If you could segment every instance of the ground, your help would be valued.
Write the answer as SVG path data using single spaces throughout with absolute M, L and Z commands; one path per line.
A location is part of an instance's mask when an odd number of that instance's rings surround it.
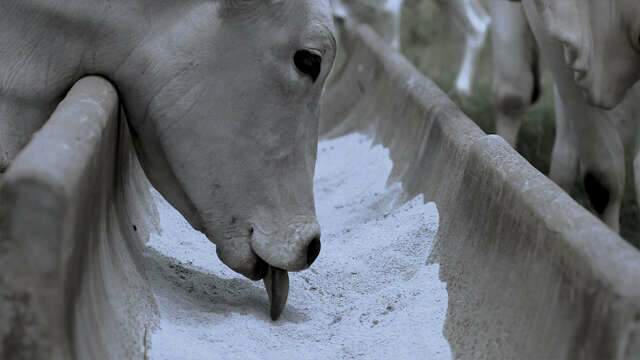
M 450 349 L 442 333 L 447 307 L 446 285 L 438 279 L 438 264 L 426 264 L 438 227 L 438 213 L 434 203 L 424 204 L 421 197 L 401 205 L 398 201 L 402 191 L 399 184 L 385 184 L 392 167 L 387 151 L 379 146 L 372 147 L 370 140 L 362 135 L 352 134 L 342 138 L 321 142 L 315 182 L 316 206 L 323 233 L 322 254 L 310 270 L 292 275 L 289 301 L 281 319 L 274 324 L 269 318 L 267 295 L 261 283 L 254 283 L 230 271 L 216 258 L 214 245 L 189 227 L 175 210 L 157 195 L 163 233 L 151 239 L 147 253 L 151 280 L 161 313 L 158 329 L 152 334 L 152 359 L 409 359 L 451 359 Z

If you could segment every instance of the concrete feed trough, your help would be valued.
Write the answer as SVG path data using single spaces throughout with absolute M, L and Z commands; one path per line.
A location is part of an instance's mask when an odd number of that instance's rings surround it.
M 392 51 L 366 26 L 346 23 L 343 38 L 346 58 L 325 95 L 324 133 L 337 134 L 353 131 L 368 132 L 389 149 L 394 165 L 393 175 L 402 183 L 408 199 L 422 193 L 426 201 L 435 201 L 439 208 L 441 221 L 434 259 L 441 265 L 441 279 L 447 283 L 449 305 L 445 334 L 457 359 L 633 359 L 640 353 L 640 253 L 575 202 L 557 186 L 531 166 L 499 137 L 486 135 L 475 125 L 430 81 L 417 72 L 401 55 Z
M 149 201 L 149 186 L 134 155 L 125 121 L 121 118 L 117 92 L 106 80 L 90 76 L 78 82 L 60 104 L 50 119 L 18 157 L 2 178 L 1 198 L 0 269 L 0 359 L 66 359 L 75 356 L 82 359 L 135 358 L 144 351 L 146 333 L 154 316 L 156 307 L 145 276 L 141 240 L 146 238 L 156 216 Z
M 329 138 L 357 131 L 368 135 L 388 149 L 393 165 L 390 182 L 401 182 L 404 200 L 421 195 L 438 206 L 440 223 L 438 238 L 429 260 L 440 263 L 440 278 L 447 284 L 448 308 L 444 333 L 456 359 L 635 359 L 640 353 L 640 254 L 525 161 L 500 138 L 484 134 L 442 92 L 366 26 L 348 22 L 341 25 L 343 60 L 336 69 L 324 97 L 322 132 Z M 106 81 L 94 77 L 81 80 L 70 92 L 49 121 L 2 177 L 0 264 L 0 358 L 106 358 L 138 358 L 147 356 L 150 331 L 157 320 L 157 310 L 142 262 L 143 242 L 155 223 L 154 207 L 149 205 L 149 187 L 137 164 L 115 91 Z

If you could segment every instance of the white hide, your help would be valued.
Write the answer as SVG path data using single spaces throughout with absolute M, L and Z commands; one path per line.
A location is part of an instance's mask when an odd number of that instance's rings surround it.
M 575 146 L 579 170 L 579 179 L 585 186 L 594 209 L 604 222 L 617 232 L 619 228 L 620 207 L 625 190 L 626 166 L 632 161 L 626 161 L 627 154 L 637 154 L 638 128 L 637 118 L 640 113 L 640 84 L 630 90 L 624 101 L 612 111 L 606 111 L 589 105 L 581 89 L 574 80 L 574 71 L 565 63 L 562 43 L 550 37 L 546 22 L 542 21 L 535 0 L 525 0 L 523 3 L 528 20 L 540 47 L 542 56 L 552 73 L 562 105 L 564 116 L 559 118 L 558 134 L 553 155 L 551 177 L 568 191 L 572 191 L 574 180 L 570 177 L 575 167 L 570 147 Z M 636 160 L 636 172 L 638 167 Z
M 470 95 L 477 68 L 480 53 L 483 48 L 486 41 L 486 36 L 492 21 L 489 15 L 478 0 L 451 0 L 449 1 L 437 0 L 441 7 L 446 10 L 447 16 L 451 17 L 462 31 L 465 39 L 465 45 L 463 57 L 458 74 L 456 78 L 454 86 L 455 90 L 458 94 L 466 96 Z
M 539 75 L 537 46 L 526 19 L 521 4 L 502 0 L 492 0 L 490 9 L 493 22 L 491 34 L 494 67 L 493 90 L 496 103 L 496 128 L 497 134 L 504 138 L 511 146 L 515 147 L 519 131 L 521 127 L 524 115 L 539 94 Z
M 550 172 L 550 178 L 560 186 L 565 189 L 570 191 L 574 186 L 579 172 L 579 162 L 576 145 L 575 133 L 571 127 L 571 122 L 567 120 L 565 113 L 566 111 L 559 94 L 557 88 L 554 88 L 556 134 L 554 142 Z
M 478 0 L 434 0 L 441 8 L 446 16 L 452 19 L 462 32 L 465 38 L 464 51 L 459 71 L 456 77 L 454 88 L 458 94 L 468 96 L 471 91 L 478 63 L 480 53 L 484 46 L 491 19 Z M 360 21 L 371 26 L 388 42 L 396 49 L 400 48 L 401 32 L 401 10 L 405 0 L 382 0 L 378 1 L 364 0 L 334 0 L 334 12 L 337 17 L 353 16 Z
M 392 14 L 392 18 L 393 34 L 391 43 L 394 48 L 399 49 L 400 47 L 401 25 L 401 12 L 404 0 L 386 0 L 385 6 L 385 10 Z
M 117 0 L 103 1 L 2 0 L 0 8 L 0 173 L 4 170 L 47 119 L 65 93 L 78 79 L 91 74 L 99 74 L 110 80 L 118 90 L 141 164 L 153 186 L 197 229 L 215 243 L 218 256 L 227 266 L 253 280 L 262 279 L 271 267 L 280 272 L 305 270 L 320 253 L 320 231 L 315 214 L 313 179 L 316 156 L 321 94 L 335 59 L 336 43 L 330 0 L 246 1 L 198 1 Z
M 640 79 L 640 2 L 636 0 L 536 0 L 536 7 L 542 22 L 550 37 L 562 44 L 564 63 L 573 71 L 573 78 L 583 91 L 590 104 L 610 110 L 623 101 L 627 93 Z

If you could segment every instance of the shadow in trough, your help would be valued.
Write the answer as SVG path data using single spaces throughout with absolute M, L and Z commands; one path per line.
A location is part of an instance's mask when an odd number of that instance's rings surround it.
M 166 304 L 172 306 L 177 306 L 181 308 L 172 310 L 185 313 L 196 312 L 212 313 L 226 317 L 235 314 L 249 314 L 262 321 L 272 322 L 269 316 L 269 304 L 266 292 L 261 282 L 252 283 L 249 279 L 230 279 L 222 278 L 211 272 L 195 267 L 188 263 L 184 263 L 163 254 L 154 249 L 147 247 L 145 251 L 147 273 L 154 293 L 161 307 Z M 277 326 L 289 323 L 301 323 L 309 320 L 308 316 L 288 303 L 286 308 L 279 320 L 273 324 Z

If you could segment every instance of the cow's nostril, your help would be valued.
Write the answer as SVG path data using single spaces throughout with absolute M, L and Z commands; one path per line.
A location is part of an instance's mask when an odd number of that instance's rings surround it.
M 316 260 L 320 253 L 321 248 L 321 244 L 320 237 L 316 236 L 310 243 L 308 246 L 307 253 L 307 265 L 310 266 Z

